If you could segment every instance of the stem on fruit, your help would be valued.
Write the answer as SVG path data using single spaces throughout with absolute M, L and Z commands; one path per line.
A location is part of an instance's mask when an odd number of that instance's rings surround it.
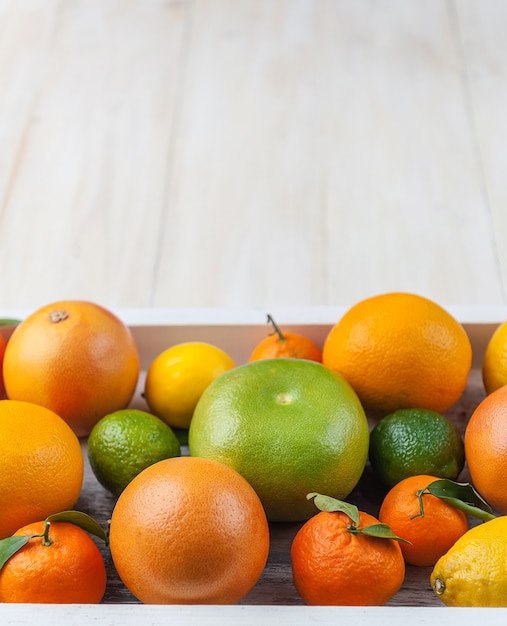
M 280 329 L 270 314 L 267 314 L 267 322 L 272 324 L 277 335 L 278 335 L 279 339 L 282 343 L 286 341 L 284 336 Z
M 50 528 L 51 522 L 46 519 L 44 523 L 44 532 L 42 536 L 42 544 L 46 546 L 50 546 L 52 543 L 52 541 L 49 536 L 49 530 Z
M 68 318 L 68 313 L 64 310 L 57 310 L 51 312 L 49 318 L 50 316 L 50 319 L 51 323 L 57 323 L 62 321 Z

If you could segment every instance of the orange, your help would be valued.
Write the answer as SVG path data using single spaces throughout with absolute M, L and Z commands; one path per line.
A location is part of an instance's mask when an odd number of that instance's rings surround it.
M 176 344 L 160 353 L 150 364 L 147 370 L 144 391 L 144 396 L 151 411 L 173 428 L 188 429 L 196 405 L 203 392 L 210 383 L 225 372 L 235 367 L 235 363 L 229 355 L 217 346 L 205 342 L 193 341 Z
M 244 364 L 224 374 L 207 388 L 196 407 L 189 431 L 189 449 L 191 455 L 215 459 L 231 466 L 248 480 L 260 497 L 270 521 L 298 521 L 306 519 L 315 513 L 315 506 L 306 499 L 306 493 L 315 490 L 339 499 L 345 498 L 354 488 L 362 475 L 368 454 L 369 430 L 365 413 L 354 391 L 342 376 L 318 363 L 303 359 L 273 358 Z
M 79 440 L 66 422 L 53 412 L 43 407 L 26 402 L 11 400 L 0 400 L 0 500 L 1 504 L 0 525 L 0 538 L 5 538 L 24 525 L 45 518 L 49 515 L 71 508 L 79 497 L 83 482 L 84 464 Z
M 442 307 L 429 299 L 411 293 L 389 293 L 371 297 L 352 306 L 329 332 L 323 347 L 323 364 L 342 373 L 355 390 L 366 409 L 374 414 L 386 415 L 401 408 L 424 408 L 442 413 L 449 409 L 461 396 L 466 386 L 472 362 L 471 343 L 462 325 Z
M 482 374 L 484 386 L 487 394 L 491 393 L 500 387 L 507 384 L 507 321 L 497 327 L 490 339 L 487 345 L 483 359 Z
M 417 566 L 433 566 L 468 529 L 468 520 L 467 515 L 450 504 L 429 493 L 421 494 L 424 515 L 421 515 L 421 506 L 418 492 L 423 490 L 438 478 L 430 475 L 417 475 L 405 479 L 398 483 L 388 492 L 383 501 L 379 513 L 380 521 L 389 525 L 393 532 L 410 542 L 400 544 L 406 563 Z
M 51 522 L 47 542 L 43 536 L 33 537 L 8 560 L 0 571 L 0 602 L 69 604 L 99 603 L 104 595 L 106 586 L 106 569 L 100 550 L 90 536 L 78 526 L 65 522 Z M 20 536 L 44 535 L 45 522 L 40 521 L 24 526 L 14 534 Z
M 29 401 L 51 409 L 69 423 L 79 437 L 87 435 L 95 423 L 105 415 L 128 405 L 135 390 L 139 373 L 139 359 L 136 345 L 129 329 L 114 314 L 94 303 L 82 301 L 61 301 L 43 307 L 31 314 L 18 325 L 11 336 L 4 356 L 4 381 L 8 398 Z
M 272 324 L 275 331 L 259 342 L 251 354 L 249 360 L 250 362 L 262 359 L 283 357 L 307 359 L 319 362 L 322 362 L 322 353 L 319 347 L 308 337 L 299 333 L 287 331 L 282 332 L 272 317 L 268 314 L 268 319 Z
M 0 335 L 0 399 L 5 399 L 5 389 L 3 381 L 3 365 L 4 355 L 7 343 L 5 338 L 1 332 Z
M 464 437 L 465 455 L 471 480 L 477 490 L 489 504 L 503 514 L 507 514 L 507 384 L 493 392 L 481 401 L 472 414 L 467 425 Z
M 405 575 L 405 564 L 399 544 L 396 540 L 368 536 L 364 534 L 354 534 L 351 518 L 345 513 L 337 511 L 321 511 L 306 522 L 296 534 L 291 547 L 291 560 L 294 583 L 298 593 L 307 605 L 331 605 L 360 606 L 383 605 L 395 595 L 403 583 Z M 359 529 L 379 523 L 376 518 L 364 512 L 359 512 Z
M 248 482 L 231 468 L 212 460 L 188 457 L 176 457 L 155 463 L 136 476 L 119 496 L 111 517 L 110 530 L 110 550 L 117 572 L 128 589 L 143 603 L 162 604 L 233 604 L 245 596 L 256 583 L 265 566 L 269 549 L 269 528 L 261 502 Z

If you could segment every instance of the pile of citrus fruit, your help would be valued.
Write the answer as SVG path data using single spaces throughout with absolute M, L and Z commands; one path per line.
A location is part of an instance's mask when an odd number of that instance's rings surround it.
M 483 359 L 484 397 L 457 423 L 452 411 L 465 392 L 472 366 L 472 347 L 465 329 L 444 307 L 420 295 L 396 292 L 372 296 L 350 307 L 322 338 L 283 328 L 268 314 L 272 332 L 252 344 L 248 360 L 242 363 L 214 342 L 190 341 L 161 346 L 143 373 L 134 334 L 119 317 L 98 304 L 73 299 L 45 305 L 11 327 L 0 327 L 0 602 L 101 602 L 107 589 L 106 554 L 125 587 L 142 603 L 236 603 L 245 598 L 262 577 L 270 554 L 271 529 L 282 522 L 294 530 L 288 557 L 296 593 L 307 604 L 348 605 L 383 605 L 402 589 L 407 567 L 428 568 L 427 585 L 447 605 L 506 606 L 507 498 L 507 321 L 492 334 Z M 95 498 L 103 497 L 108 516 L 100 521 L 91 517 L 92 511 L 80 511 L 87 467 L 96 483 Z M 352 504 L 357 488 L 372 480 L 377 494 L 368 512 Z

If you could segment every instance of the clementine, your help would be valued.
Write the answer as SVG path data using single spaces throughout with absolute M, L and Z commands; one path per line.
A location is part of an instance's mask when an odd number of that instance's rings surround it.
M 101 552 L 87 532 L 72 523 L 64 522 L 52 522 L 45 533 L 47 527 L 44 521 L 38 521 L 20 528 L 13 536 L 32 536 L 30 540 L 8 559 L 0 571 L 0 602 L 69 604 L 99 603 L 104 596 L 106 585 L 106 568 Z
M 274 331 L 256 345 L 249 358 L 250 362 L 263 359 L 284 357 L 305 359 L 322 362 L 322 352 L 315 342 L 305 335 L 299 333 L 281 330 L 270 314 L 267 321 L 273 325 Z
M 11 399 L 29 401 L 46 407 L 54 411 L 70 424 L 78 436 L 87 435 L 98 420 L 107 414 L 126 407 L 129 403 L 135 390 L 139 373 L 139 358 L 137 348 L 130 331 L 117 316 L 99 305 L 84 301 L 62 301 L 44 306 L 30 315 L 17 326 L 9 340 L 4 359 L 4 380 L 7 396 Z
M 443 413 L 460 398 L 466 386 L 472 362 L 472 352 L 470 340 L 461 324 L 448 312 L 435 302 L 418 295 L 407 293 L 389 293 L 371 297 L 353 305 L 332 328 L 325 340 L 323 350 L 323 364 L 340 372 L 353 387 L 366 409 L 373 415 L 385 415 L 401 408 L 424 408 Z
M 410 542 L 400 544 L 406 563 L 417 566 L 433 566 L 468 529 L 468 517 L 464 512 L 428 492 L 424 492 L 425 488 L 438 478 L 430 475 L 416 475 L 405 479 L 397 483 L 387 494 L 382 502 L 379 514 L 380 521 L 389 525 L 393 532 Z
M 363 532 L 366 527 L 379 524 L 379 520 L 367 513 L 358 510 L 357 523 L 347 513 L 340 511 L 320 511 L 306 522 L 296 534 L 291 547 L 291 560 L 294 584 L 298 593 L 307 605 L 338 605 L 355 606 L 383 605 L 395 595 L 403 583 L 405 575 L 405 564 L 398 540 L 367 535 Z
M 505 478 L 507 474 L 507 384 L 497 389 L 481 401 L 472 414 L 466 427 L 464 437 L 465 455 L 472 483 L 486 501 L 503 515 L 507 514 L 507 482 Z
M 0 401 L 0 500 L 1 504 L 0 525 L 0 538 L 5 538 L 24 525 L 45 518 L 49 515 L 71 508 L 78 499 L 82 487 L 84 472 L 84 462 L 78 438 L 66 422 L 49 409 L 27 402 L 6 399 Z
M 265 566 L 269 548 L 269 528 L 261 502 L 251 486 L 233 469 L 216 461 L 190 457 L 177 457 L 157 462 L 141 472 L 131 481 L 119 497 L 113 511 L 110 526 L 110 550 L 117 572 L 128 589 L 143 603 L 164 604 L 232 604 L 240 600 L 255 585 Z

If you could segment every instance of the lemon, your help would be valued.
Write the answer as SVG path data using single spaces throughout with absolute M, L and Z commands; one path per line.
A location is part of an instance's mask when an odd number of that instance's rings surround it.
M 417 409 L 401 409 L 381 419 L 371 431 L 369 457 L 370 463 L 375 473 L 388 487 L 392 487 L 403 479 L 420 474 L 427 474 L 441 478 L 456 479 L 463 468 L 465 460 L 463 439 L 457 427 L 444 416 L 434 411 Z
M 367 459 L 369 435 L 368 423 L 362 406 L 353 389 L 340 374 L 316 362 L 294 358 L 273 358 L 247 363 L 227 372 L 210 384 L 197 404 L 189 429 L 189 450 L 191 455 L 215 459 L 232 467 L 247 479 L 260 497 L 270 521 L 295 521 L 307 519 L 316 513 L 315 506 L 305 496 L 310 492 L 324 493 L 341 500 L 352 491 L 362 474 Z
M 154 415 L 137 409 L 123 409 L 105 416 L 94 426 L 88 438 L 88 456 L 91 468 L 99 483 L 117 497 L 132 479 L 144 469 L 160 460 L 180 456 L 181 450 L 179 441 L 170 427 Z
M 502 516 L 474 527 L 465 533 L 444 556 L 438 560 L 430 576 L 431 586 L 438 597 L 448 606 L 468 607 L 507 607 L 507 516 Z
M 172 427 L 180 429 L 188 429 L 196 405 L 203 392 L 210 383 L 225 372 L 235 367 L 235 362 L 227 353 L 216 346 L 205 342 L 185 342 L 170 347 L 157 356 L 151 363 L 148 368 L 145 381 L 144 396 L 149 407 L 152 412 Z
M 488 395 L 500 387 L 507 384 L 507 320 L 497 328 L 491 337 L 486 348 L 483 361 L 482 372 L 483 381 L 485 389 Z

